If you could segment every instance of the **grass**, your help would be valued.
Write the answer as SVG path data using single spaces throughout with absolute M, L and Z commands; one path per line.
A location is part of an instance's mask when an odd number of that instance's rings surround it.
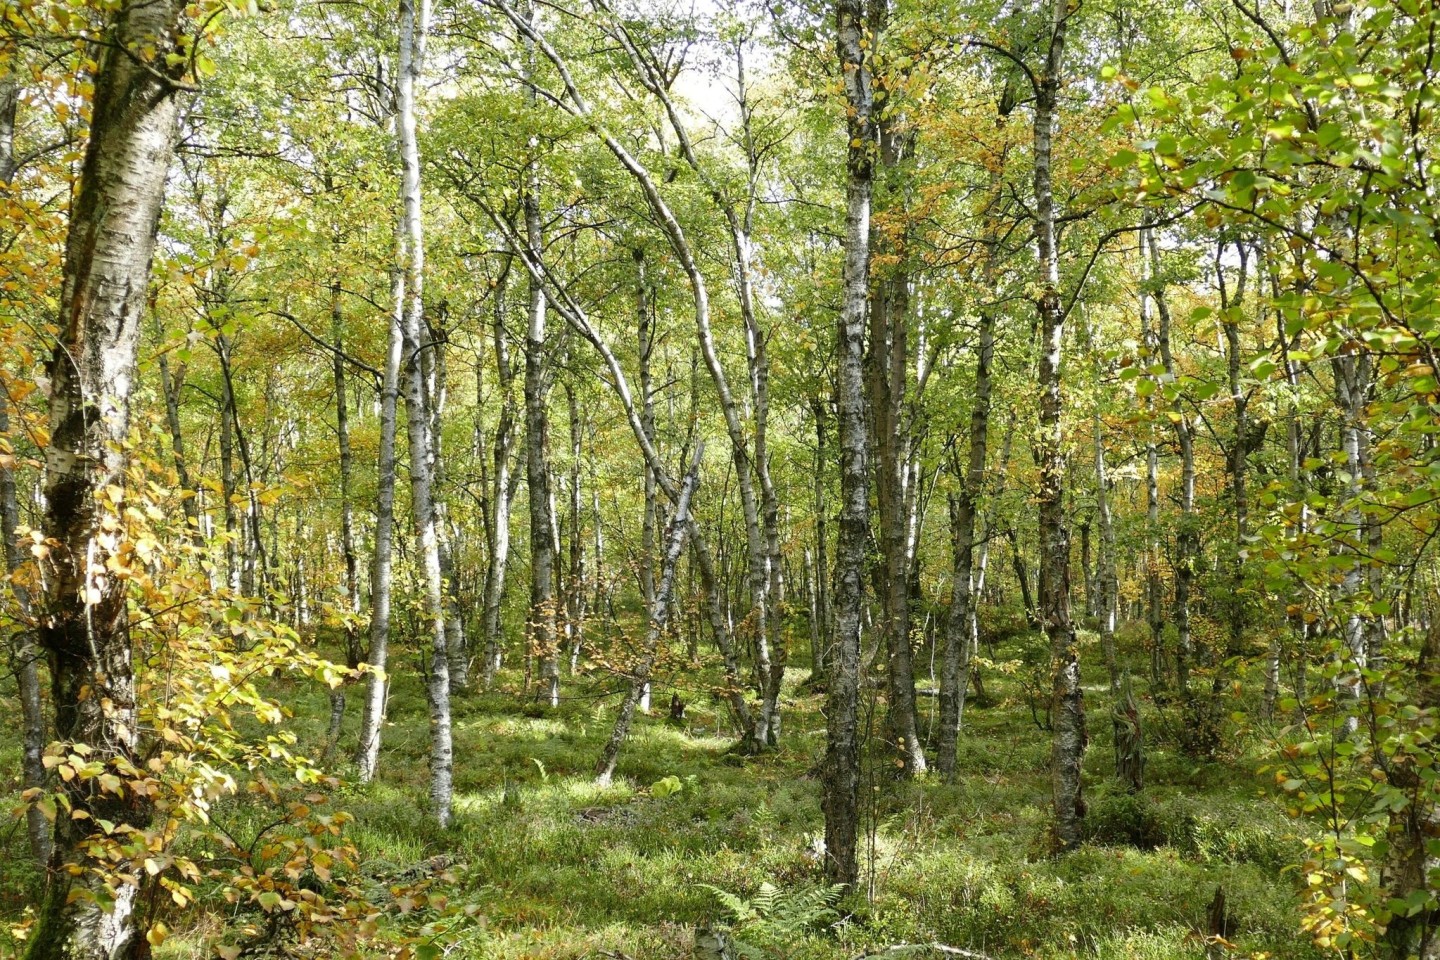
M 655 717 L 638 717 L 612 786 L 597 789 L 590 776 L 619 699 L 602 697 L 600 680 L 580 678 L 566 682 L 571 698 L 553 713 L 520 702 L 510 675 L 496 692 L 467 694 L 455 701 L 456 823 L 442 832 L 424 814 L 429 730 L 422 686 L 408 673 L 395 677 L 378 783 L 343 788 L 334 804 L 355 816 L 349 835 L 371 871 L 401 870 L 441 853 L 455 861 L 458 878 L 446 895 L 476 913 L 447 955 L 454 958 L 584 958 L 619 952 L 634 959 L 689 957 L 694 927 L 726 920 L 721 901 L 705 884 L 751 899 L 767 882 L 789 897 L 818 883 L 817 838 L 823 829 L 815 769 L 824 748 L 822 697 L 804 691 L 802 670 L 787 673 L 784 750 L 756 758 L 737 757 L 714 704 L 699 696 L 683 726 Z M 1196 765 L 1162 738 L 1149 744 L 1148 789 L 1136 798 L 1112 788 L 1108 727 L 1094 695 L 1087 765 L 1089 842 L 1079 851 L 1057 859 L 1046 854 L 1049 736 L 1035 726 L 1018 680 L 992 672 L 986 682 L 994 705 L 967 707 L 956 782 L 895 783 L 877 772 L 886 758 L 872 757 L 866 784 L 867 814 L 875 829 L 866 844 L 866 878 L 874 898 L 851 897 L 838 924 L 787 932 L 784 942 L 767 941 L 760 925 L 750 939 L 795 960 L 852 956 L 873 945 L 934 940 L 1002 957 L 1168 960 L 1203 957 L 1208 904 L 1222 885 L 1230 906 L 1237 957 L 1264 953 L 1298 960 L 1313 955 L 1298 930 L 1294 878 L 1284 867 L 1299 855 L 1292 825 L 1259 791 L 1253 755 Z M 13 918 L 35 890 L 35 875 L 23 868 L 23 830 L 6 827 L 3 853 L 15 868 L 0 872 L 0 913 Z M 324 692 L 296 683 L 279 692 L 296 713 L 290 728 L 317 753 L 329 707 Z M 155 955 L 160 958 L 203 957 L 219 919 L 196 917 Z M 215 815 L 242 833 L 259 816 L 240 798 L 224 803 Z M 673 775 L 685 788 L 665 797 L 651 795 L 650 785 Z M 18 770 L 18 752 L 10 739 L 0 749 L 0 770 Z M 344 743 L 354 743 L 359 703 L 351 702 Z M 933 700 L 925 700 L 922 730 L 933 723 Z M 1147 702 L 1148 732 L 1164 731 Z

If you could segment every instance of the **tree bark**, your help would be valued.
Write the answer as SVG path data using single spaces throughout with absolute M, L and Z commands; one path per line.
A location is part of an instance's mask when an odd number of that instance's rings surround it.
M 541 669 L 542 694 L 552 708 L 559 705 L 558 625 L 554 586 L 555 564 L 549 441 L 548 395 L 553 377 L 547 361 L 546 334 L 547 299 L 542 281 L 533 276 L 529 288 L 529 309 L 525 348 L 526 480 L 528 488 L 531 565 L 530 603 L 527 621 L 528 655 L 539 658 Z M 532 156 L 522 192 L 528 258 L 538 263 L 543 249 L 542 225 L 539 202 L 538 158 Z M 533 60 L 536 43 L 532 35 L 535 28 L 533 7 L 527 19 L 515 21 L 527 40 L 527 58 Z M 538 138 L 531 138 L 531 150 L 538 148 Z M 533 104 L 537 96 L 532 89 L 528 95 Z
M 864 0 L 835 0 L 837 48 L 847 108 L 846 207 L 841 308 L 838 326 L 837 394 L 841 498 L 835 593 L 836 631 L 827 703 L 827 750 L 823 768 L 822 806 L 825 820 L 826 882 L 853 888 L 858 879 L 857 839 L 859 822 L 860 752 L 858 721 L 861 621 L 870 520 L 868 485 L 868 419 L 864 386 L 864 352 L 870 255 L 870 221 L 873 186 L 874 108 L 873 78 L 866 49 L 876 38 L 862 44 L 866 32 Z
M 1036 80 L 1033 135 L 1034 151 L 1034 192 L 1038 254 L 1037 305 L 1040 327 L 1038 455 L 1040 471 L 1039 522 L 1042 578 L 1041 615 L 1050 648 L 1052 678 L 1052 781 L 1056 839 L 1062 850 L 1078 846 L 1085 809 L 1082 794 L 1082 763 L 1086 742 L 1085 719 L 1076 637 L 1070 609 L 1069 536 L 1064 513 L 1065 460 L 1061 371 L 1065 315 L 1059 292 L 1059 257 L 1052 183 L 1052 146 L 1069 8 L 1066 0 L 1048 0 L 1050 21 L 1046 55 Z
M 427 689 L 431 721 L 430 794 L 433 815 L 441 827 L 448 827 L 451 818 L 453 750 L 451 724 L 447 615 L 436 508 L 433 493 L 435 445 L 428 397 L 434 394 L 427 383 L 424 352 L 434 346 L 426 342 L 423 300 L 424 254 L 420 157 L 416 135 L 416 91 L 422 67 L 429 13 L 427 0 L 400 0 L 400 40 L 397 79 L 398 128 L 401 165 L 401 225 L 397 264 L 405 279 L 401 326 L 410 471 L 411 509 L 432 649 Z
M 174 152 L 180 68 L 169 65 L 184 14 L 179 0 L 158 1 L 120 6 L 105 27 L 106 41 L 95 81 L 88 142 L 70 216 L 59 301 L 57 345 L 50 365 L 49 440 L 45 453 L 47 580 L 37 638 L 49 659 L 57 741 L 93 747 L 96 760 L 142 765 L 126 583 L 105 565 L 122 546 L 131 397 L 140 331 L 167 171 Z M 100 818 L 144 830 L 151 822 L 153 807 L 143 798 L 95 792 L 77 777 L 64 787 L 73 810 L 89 813 L 88 819 L 57 818 L 49 881 L 26 952 L 28 960 L 122 960 L 139 956 L 145 947 L 136 912 L 137 885 L 123 881 L 115 888 L 112 907 L 102 907 L 107 875 L 126 864 L 92 860 L 87 852 L 92 826 Z M 150 63 L 134 51 L 156 51 Z

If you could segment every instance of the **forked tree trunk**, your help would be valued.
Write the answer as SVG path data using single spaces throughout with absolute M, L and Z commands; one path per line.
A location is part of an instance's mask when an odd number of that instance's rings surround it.
M 158 368 L 166 409 L 166 419 L 171 438 L 171 450 L 177 478 L 182 490 L 190 492 L 183 500 L 183 507 L 190 529 L 192 541 L 198 545 L 203 543 L 200 524 L 198 499 L 189 473 L 180 417 L 179 396 L 185 377 L 185 364 L 181 364 L 180 369 L 172 373 L 169 365 L 167 351 L 161 351 L 158 357 Z
M 524 251 L 521 258 L 533 282 L 537 284 L 548 283 L 551 291 L 559 298 L 554 305 L 569 326 L 595 348 L 601 357 L 609 374 L 609 383 L 620 402 L 630 428 L 649 470 L 668 499 L 677 499 L 679 487 L 669 475 L 661 458 L 645 429 L 628 378 L 613 351 L 591 322 L 580 305 L 565 295 L 564 289 L 550 281 L 543 262 L 492 208 L 485 208 L 486 216 L 515 249 Z M 725 608 L 725 598 L 720 586 L 712 552 L 692 514 L 689 522 L 692 551 L 700 576 L 709 621 L 724 662 L 728 700 L 740 729 L 748 732 L 754 729 L 741 682 L 737 655 Z
M 106 566 L 121 553 L 128 466 L 130 399 L 166 173 L 174 152 L 180 68 L 169 65 L 184 12 L 179 0 L 156 0 L 147 4 L 123 4 L 108 22 L 95 83 L 88 142 L 70 216 L 59 301 L 57 345 L 50 365 L 49 444 L 45 451 L 45 534 L 51 547 L 38 638 L 50 662 L 56 740 L 93 748 L 92 760 L 142 765 L 130 629 L 126 611 L 127 584 Z M 136 911 L 138 888 L 133 882 L 119 882 L 108 910 L 105 880 L 116 871 L 138 875 L 138 865 L 91 860 L 91 826 L 103 819 L 145 831 L 154 812 L 148 799 L 94 790 L 92 782 L 76 778 L 64 786 L 72 809 L 90 816 L 56 819 L 50 878 L 25 955 L 32 960 L 127 960 L 147 949 Z M 143 62 L 134 50 L 156 50 L 154 62 Z M 121 848 L 102 840 L 100 846 L 118 854 Z

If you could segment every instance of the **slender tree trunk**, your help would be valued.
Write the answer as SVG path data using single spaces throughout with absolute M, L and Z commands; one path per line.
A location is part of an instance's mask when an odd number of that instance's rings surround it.
M 1040 323 L 1038 458 L 1040 467 L 1039 520 L 1042 577 L 1041 616 L 1050 645 L 1053 691 L 1051 707 L 1053 730 L 1051 758 L 1056 841 L 1063 850 L 1078 845 L 1085 808 L 1082 798 L 1082 761 L 1086 743 L 1085 717 L 1076 638 L 1070 610 L 1069 539 L 1064 512 L 1065 454 L 1062 415 L 1061 369 L 1065 315 L 1059 292 L 1059 258 L 1051 177 L 1052 143 L 1069 8 L 1066 0 L 1047 0 L 1050 5 L 1049 35 L 1045 60 L 1037 76 L 1034 115 L 1034 186 L 1039 269 L 1037 307 Z
M 1098 528 L 1099 547 L 1094 578 L 1095 605 L 1093 612 L 1098 622 L 1101 645 L 1112 697 L 1118 699 L 1121 691 L 1121 676 L 1117 661 L 1114 634 L 1118 625 L 1119 583 L 1117 568 L 1117 545 L 1111 497 L 1113 485 L 1107 463 L 1103 421 L 1099 401 L 1092 408 L 1092 435 L 1096 493 L 1096 517 Z M 1102 382 L 1103 373 L 1099 356 L 1095 350 L 1091 331 L 1087 325 L 1082 334 L 1092 357 L 1092 369 L 1095 382 Z
M 423 301 L 424 251 L 420 158 L 416 136 L 416 89 L 421 72 L 429 15 L 428 0 L 400 0 L 400 40 L 397 77 L 397 127 L 401 165 L 401 221 L 397 265 L 405 278 L 400 327 L 403 345 L 402 361 L 410 468 L 411 507 L 417 557 L 425 603 L 425 617 L 432 644 L 427 688 L 431 722 L 430 791 L 433 817 L 444 828 L 451 820 L 453 751 L 451 727 L 447 615 L 436 506 L 433 492 L 435 449 L 429 398 L 435 394 L 428 381 L 424 352 L 434 346 L 427 343 Z
M 822 770 L 827 882 L 854 887 L 859 877 L 857 847 L 859 819 L 860 751 L 858 724 L 861 619 L 864 596 L 864 573 L 870 524 L 867 461 L 868 419 L 864 386 L 864 345 L 868 292 L 870 220 L 873 183 L 873 80 L 866 48 L 878 40 L 873 34 L 866 40 L 864 0 L 836 0 L 837 54 L 840 62 L 847 107 L 846 219 L 841 308 L 838 326 L 837 394 L 841 496 L 835 596 L 836 633 L 827 704 L 827 751 Z
M 542 694 L 552 708 L 559 705 L 559 672 L 556 601 L 554 591 L 555 570 L 553 500 L 549 454 L 548 396 L 553 376 L 547 361 L 546 331 L 547 297 L 540 278 L 532 277 L 529 292 L 529 308 L 525 350 L 526 478 L 529 494 L 529 526 L 531 561 L 530 603 L 527 621 L 527 655 L 540 659 Z M 532 167 L 526 172 L 522 193 L 526 247 L 529 259 L 538 263 L 543 249 L 542 224 L 539 199 L 538 138 L 531 137 Z M 526 19 L 516 21 L 527 40 L 527 62 L 535 58 L 535 14 L 532 6 Z M 536 95 L 532 89 L 528 95 L 533 104 Z
M 43 700 L 38 665 L 41 653 L 36 644 L 33 630 L 26 624 L 14 633 L 10 657 L 15 667 L 21 710 L 22 732 L 22 786 L 26 789 L 44 789 L 48 779 L 42 760 L 46 742 Z M 0 541 L 8 573 L 14 574 L 24 560 L 18 541 L 19 513 L 13 466 L 0 464 Z M 26 810 L 27 837 L 33 857 L 42 868 L 49 862 L 51 850 L 51 825 L 38 807 L 31 805 Z M 9 582 L 21 616 L 28 619 L 34 613 L 28 590 L 14 579 Z M 0 439 L 9 439 L 11 429 L 7 395 L 0 389 Z
M 142 766 L 126 583 L 106 566 L 122 547 L 123 525 L 107 531 L 104 521 L 123 512 L 128 468 L 130 398 L 166 174 L 174 152 L 180 68 L 169 65 L 184 12 L 178 0 L 123 5 L 108 19 L 95 82 L 87 148 L 70 214 L 57 321 L 57 344 L 50 367 L 49 442 L 45 452 L 45 534 L 51 549 L 38 640 L 49 659 L 57 741 L 94 748 L 93 760 Z M 99 846 L 120 856 L 118 863 L 91 859 L 92 827 L 101 819 L 142 830 L 149 826 L 154 811 L 148 799 L 99 791 L 78 777 L 64 785 L 72 810 L 88 817 L 62 816 L 56 820 L 49 882 L 25 954 L 31 960 L 131 960 L 146 950 L 136 910 L 138 887 L 121 881 L 113 891 L 113 907 L 104 910 L 95 894 L 112 871 L 138 872 L 115 844 L 100 838 Z M 157 50 L 154 63 L 142 63 L 131 50 Z
M 633 254 L 637 275 L 636 300 L 637 322 L 637 342 L 641 404 L 641 423 L 651 444 L 656 442 L 653 378 L 651 364 L 655 341 L 653 295 L 647 277 L 644 250 L 637 248 Z M 644 480 L 644 497 L 639 564 L 639 575 L 642 599 L 647 610 L 655 608 L 656 584 L 654 564 L 659 506 L 657 499 L 657 481 L 652 471 L 646 470 Z M 641 709 L 648 714 L 650 705 L 650 692 L 648 678 L 641 696 Z
M 880 628 L 887 651 L 888 703 L 886 729 L 890 746 L 898 753 L 900 775 L 909 776 L 924 772 L 927 763 L 919 740 L 914 690 L 913 652 L 911 648 L 907 520 L 907 471 L 911 450 L 905 407 L 909 348 L 910 278 L 904 264 L 903 240 L 896 242 L 872 225 L 871 244 L 877 264 L 895 260 L 876 281 L 869 308 L 869 341 L 866 359 L 872 470 L 874 475 L 879 555 L 875 567 L 876 593 L 880 603 Z M 900 167 L 913 149 L 914 134 L 899 129 L 902 118 L 881 117 L 877 125 L 878 153 L 886 182 L 904 174 Z M 880 191 L 889 201 L 890 189 Z
M 368 664 L 369 668 L 361 732 L 355 759 L 360 783 L 372 781 L 377 773 L 389 684 L 386 672 L 391 615 L 393 542 L 399 378 L 404 346 L 401 328 L 405 299 L 405 275 L 398 263 L 391 270 L 392 312 L 381 389 L 374 553 L 372 557 Z M 397 248 L 400 223 L 397 219 Z
M 332 371 L 335 397 L 340 479 L 339 487 L 341 514 L 341 549 L 344 567 L 344 601 L 347 618 L 344 625 L 346 667 L 354 669 L 363 661 L 364 653 L 360 640 L 359 616 L 361 607 L 358 552 L 355 543 L 352 493 L 353 458 L 350 441 L 345 366 L 343 355 L 343 317 L 340 285 L 337 279 L 331 285 L 331 336 L 335 346 L 332 356 Z M 331 715 L 325 750 L 327 756 L 338 742 L 346 708 L 346 685 L 341 685 L 330 691 Z
M 510 514 L 520 475 L 512 470 L 515 443 L 515 421 L 516 407 L 514 389 L 515 372 L 508 346 L 506 295 L 511 261 L 508 255 L 494 291 L 492 338 L 497 373 L 500 406 L 492 450 L 492 478 L 488 495 L 489 501 L 490 552 L 487 564 L 482 622 L 483 652 L 482 675 L 483 685 L 488 689 L 492 684 L 501 659 L 501 606 L 504 594 L 510 544 Z
M 225 539 L 227 586 L 233 595 L 242 595 L 245 591 L 242 579 L 240 532 L 235 506 L 236 489 L 234 463 L 233 419 L 230 413 L 232 400 L 222 379 L 219 446 L 221 498 Z
M 585 543 L 582 516 L 581 472 L 583 453 L 583 419 L 576 397 L 574 385 L 567 382 L 565 390 L 569 415 L 570 439 L 570 465 L 568 489 L 568 568 L 564 593 L 566 630 L 570 656 L 570 668 L 572 675 L 577 671 L 583 644 L 586 592 L 585 585 Z M 644 708 L 648 713 L 648 696 Z
M 828 461 L 828 404 L 823 398 L 817 396 L 811 399 L 816 433 L 816 448 L 813 483 L 813 506 L 815 522 L 815 557 L 813 577 L 814 621 L 812 629 L 816 639 L 811 672 L 816 679 L 827 682 L 832 641 L 832 615 L 829 590 L 830 572 L 827 520 L 828 509 L 825 493 L 825 465 Z
M 43 789 L 48 781 L 42 760 L 46 741 L 42 691 L 38 665 L 41 654 L 29 624 L 24 624 L 15 632 L 10 656 L 15 668 L 21 708 L 22 734 L 22 788 Z M 13 575 L 24 560 L 17 538 L 20 520 L 14 467 L 12 459 L 0 461 L 0 555 L 4 556 L 6 572 Z M 0 75 L 0 185 L 10 185 L 14 170 L 14 131 L 18 100 L 18 86 L 13 68 Z M 26 809 L 27 836 L 32 855 L 42 869 L 48 864 L 51 852 L 51 826 L 37 805 Z M 10 583 L 20 615 L 28 620 L 34 614 L 28 589 L 12 579 Z M 9 398 L 4 390 L 0 388 L 0 442 L 9 442 L 11 437 Z M 183 459 L 177 459 L 177 472 L 184 481 Z M 188 515 L 194 511 L 193 497 L 185 501 Z M 161 353 L 162 375 L 168 378 Z M 0 51 L 13 57 L 13 48 Z
M 1358 710 L 1363 691 L 1362 673 L 1368 666 L 1368 623 L 1357 606 L 1363 601 L 1367 586 L 1365 563 L 1360 545 L 1366 529 L 1360 501 L 1364 483 L 1366 432 L 1364 409 L 1370 387 L 1370 356 L 1364 352 L 1339 356 L 1332 360 L 1336 404 L 1341 412 L 1340 453 L 1344 460 L 1345 487 L 1342 501 L 1346 544 L 1340 548 L 1340 553 L 1354 556 L 1344 574 L 1339 590 L 1344 618 L 1341 628 L 1346 657 L 1334 680 L 1340 711 L 1344 715 L 1342 735 L 1351 736 L 1359 726 Z
M 1180 523 L 1176 538 L 1174 614 L 1177 629 L 1176 672 L 1177 686 L 1182 698 L 1190 698 L 1189 669 L 1193 654 L 1193 647 L 1190 604 L 1196 565 L 1199 559 L 1199 537 L 1195 507 L 1196 472 L 1192 422 L 1178 396 L 1169 412 L 1181 460 Z M 1157 343 L 1168 381 L 1176 384 L 1178 374 L 1170 342 L 1171 318 L 1167 300 L 1157 279 L 1153 297 L 1158 318 Z M 1141 241 L 1151 265 L 1151 277 L 1158 278 L 1160 273 L 1159 251 L 1155 241 L 1153 228 L 1141 231 Z M 1201 738 L 1196 744 L 1205 753 L 1212 753 L 1215 745 L 1210 739 L 1215 735 L 1210 726 L 1210 704 L 1203 708 L 1205 729 L 1193 732 Z
M 963 714 L 970 658 L 978 640 L 970 634 L 974 623 L 973 567 L 977 504 L 984 484 L 991 396 L 991 365 L 993 358 L 996 318 L 992 308 L 981 311 L 979 341 L 976 356 L 975 390 L 970 420 L 969 451 L 964 475 L 950 503 L 953 559 L 951 604 L 945 627 L 945 644 L 939 703 L 940 724 L 938 762 L 941 774 L 948 779 L 954 776 L 956 746 Z
M 554 553 L 549 436 L 548 395 L 551 379 L 546 352 L 546 297 L 540 282 L 532 281 L 525 355 L 526 470 L 529 501 L 531 567 L 530 603 L 527 623 L 529 656 L 539 657 L 544 696 L 552 707 L 559 704 L 559 679 L 554 588 Z M 533 256 L 538 256 L 541 241 L 539 209 L 532 180 L 525 201 L 528 238 Z
M 1146 546 L 1144 564 L 1147 622 L 1150 630 L 1151 684 L 1156 691 L 1165 687 L 1167 674 L 1162 636 L 1164 625 L 1164 587 L 1160 571 L 1161 544 L 1160 535 L 1159 450 L 1156 435 L 1158 414 L 1156 397 L 1153 393 L 1145 400 L 1149 423 L 1146 428 Z M 1139 251 L 1140 300 L 1139 305 L 1142 342 L 1147 364 L 1153 364 L 1159 359 L 1159 346 L 1152 310 L 1152 262 L 1146 247 L 1145 234 L 1150 231 L 1148 225 L 1140 232 Z M 1188 672 L 1188 659 L 1178 647 L 1175 660 L 1178 674 L 1182 668 Z M 1183 693 L 1188 683 L 1188 677 L 1176 676 Z M 1149 214 L 1145 213 L 1143 222 L 1148 223 Z
M 172 374 L 169 364 L 167 352 L 161 351 L 158 357 L 158 368 L 166 409 L 166 419 L 171 438 L 171 450 L 177 478 L 182 490 L 190 493 L 181 501 L 194 541 L 200 543 L 201 535 L 198 502 L 188 468 L 179 410 L 179 394 L 185 378 L 185 364 Z
M 222 378 L 222 416 L 229 423 L 230 431 L 221 437 L 233 437 L 233 453 L 238 453 L 246 491 L 246 523 L 238 538 L 243 549 L 239 559 L 238 588 L 244 596 L 259 596 L 266 592 L 267 561 L 263 538 L 263 516 L 258 496 L 259 490 L 248 438 L 240 422 L 233 373 L 233 340 L 217 329 L 216 348 Z M 227 529 L 234 529 L 236 522 L 233 500 L 238 496 L 233 463 L 224 470 L 231 477 L 227 499 Z M 221 303 L 227 297 L 223 289 L 216 296 Z
M 1309 473 L 1305 466 L 1305 443 L 1299 406 L 1301 365 L 1290 356 L 1291 345 L 1282 312 L 1276 310 L 1277 340 L 1282 353 L 1283 367 L 1292 398 L 1287 415 L 1287 462 L 1289 479 L 1293 495 L 1300 501 L 1296 520 L 1297 534 L 1302 538 L 1310 531 L 1311 522 L 1310 509 L 1303 489 L 1309 482 Z M 1297 646 L 1293 658 L 1297 672 L 1294 694 L 1297 700 L 1303 702 L 1306 696 L 1305 683 L 1313 627 L 1307 618 L 1298 613 L 1291 617 Z M 1282 644 L 1273 639 L 1267 651 L 1266 674 L 1262 705 L 1269 716 L 1273 714 L 1278 695 L 1282 654 Z M 1272 283 L 1278 294 L 1278 284 L 1272 276 Z M 1298 602 L 1286 606 L 1298 608 Z
M 690 502 L 698 482 L 703 443 L 697 445 L 690 468 L 680 488 L 666 541 L 659 582 L 656 586 L 640 660 L 622 704 L 610 737 L 603 749 L 596 771 L 596 783 L 602 786 L 610 785 L 620 752 L 632 722 L 635 708 L 647 691 L 658 648 L 669 621 L 677 566 L 689 528 Z

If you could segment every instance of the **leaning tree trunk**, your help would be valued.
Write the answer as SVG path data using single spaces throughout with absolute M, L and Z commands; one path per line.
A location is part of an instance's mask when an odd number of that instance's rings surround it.
M 767 523 L 778 522 L 778 503 L 769 484 L 768 465 L 757 457 L 763 454 L 763 431 L 756 438 L 762 446 L 752 458 L 741 411 L 729 384 L 712 331 L 709 290 L 695 251 L 674 212 L 666 202 L 653 176 L 614 135 L 594 121 L 590 106 L 575 84 L 567 63 L 537 32 L 533 23 L 519 16 L 505 0 L 495 0 L 496 5 L 560 73 L 568 99 L 560 104 L 573 115 L 588 120 L 605 145 L 640 187 L 648 204 L 689 282 L 700 348 L 716 394 L 732 450 L 732 460 L 745 523 L 747 572 L 756 642 L 756 659 L 761 682 L 761 705 L 751 732 L 749 747 L 757 750 L 776 745 L 779 728 L 779 695 L 785 660 L 783 637 L 771 605 L 778 601 L 779 570 L 778 565 L 778 532 L 767 539 L 761 528 L 761 509 L 757 504 L 755 482 L 759 478 Z M 660 97 L 682 142 L 682 148 L 694 167 L 687 137 L 663 85 L 648 74 L 646 89 Z M 751 354 L 751 371 L 762 383 L 768 374 L 762 357 Z M 764 392 L 755 397 L 758 427 L 763 425 Z M 748 348 L 756 347 L 754 323 L 747 325 Z M 631 41 L 627 33 L 616 32 L 623 47 Z M 743 253 L 749 242 L 742 240 L 740 270 L 744 273 Z M 644 71 L 643 58 L 631 54 Z
M 608 344 L 598 332 L 578 303 L 565 296 L 564 289 L 550 282 L 549 289 L 559 297 L 554 306 L 570 327 L 592 345 L 600 355 L 609 374 L 609 384 L 620 401 L 633 435 L 642 453 L 646 465 L 669 500 L 678 499 L 678 486 L 668 474 L 662 459 L 647 433 L 624 370 Z M 700 575 L 707 612 L 716 643 L 724 661 L 727 693 L 732 711 L 741 730 L 753 733 L 754 727 L 744 694 L 736 653 L 712 552 L 692 514 L 689 522 L 692 551 Z M 530 250 L 492 208 L 486 208 L 487 217 L 515 248 L 523 251 L 521 258 L 534 284 L 548 283 L 548 275 L 537 251 Z
M 447 614 L 433 486 L 434 443 L 427 399 L 429 392 L 422 352 L 425 348 L 423 306 L 424 241 L 421 214 L 420 160 L 416 135 L 416 90 L 421 69 L 429 12 L 428 0 L 401 0 L 398 80 L 398 128 L 402 170 L 400 243 L 397 262 L 405 277 L 405 294 L 401 316 L 412 515 L 427 618 L 432 640 L 428 694 L 431 721 L 430 794 L 435 819 L 441 827 L 448 826 L 451 818 L 453 750 L 450 709 L 449 658 L 447 648 Z
M 178 84 L 186 58 L 176 47 L 185 6 L 176 0 L 156 0 L 147 4 L 123 4 L 108 22 L 94 89 L 88 144 L 72 205 L 59 302 L 57 343 L 50 368 L 49 442 L 45 452 L 45 533 L 50 550 L 38 639 L 50 662 L 56 739 L 66 745 L 89 745 L 97 762 L 143 766 L 125 582 L 106 563 L 119 555 L 124 537 L 122 516 L 127 485 L 130 399 L 167 169 L 174 153 Z M 63 786 L 75 815 L 57 818 L 49 881 L 25 955 L 32 960 L 121 960 L 141 956 L 147 946 L 137 924 L 138 882 L 122 879 L 111 892 L 103 888 L 115 874 L 142 875 L 119 846 L 90 832 L 101 819 L 143 831 L 149 827 L 154 809 L 146 798 L 94 790 L 92 782 L 75 778 Z M 119 859 L 92 858 L 96 848 Z M 135 50 L 156 51 L 148 63 Z M 104 910 L 97 891 L 114 906 Z
M 870 523 L 867 458 L 867 414 L 864 389 L 864 342 L 867 310 L 870 220 L 873 183 L 873 79 L 865 45 L 866 21 L 863 0 L 836 0 L 837 45 L 847 105 L 846 218 L 841 309 L 838 326 L 837 394 L 841 496 L 835 589 L 836 625 L 827 704 L 827 750 L 822 770 L 827 882 L 853 887 L 858 879 L 857 841 L 859 820 L 860 752 L 858 725 L 861 620 Z
M 651 676 L 660 642 L 668 624 L 677 568 L 689 528 L 690 501 L 698 482 L 703 447 L 703 443 L 697 445 L 689 471 L 682 482 L 671 521 L 662 562 L 660 579 L 655 587 L 649 625 L 638 663 L 610 736 L 604 748 L 596 770 L 597 785 L 608 786 L 613 776 L 620 750 L 628 734 L 636 707 L 648 693 Z
M 1059 260 L 1052 183 L 1052 142 L 1069 8 L 1066 0 L 1052 0 L 1048 48 L 1036 81 L 1033 136 L 1034 150 L 1034 193 L 1038 247 L 1037 308 L 1040 324 L 1038 459 L 1040 468 L 1039 515 L 1041 582 L 1040 615 L 1049 640 L 1053 681 L 1052 705 L 1052 782 L 1056 840 L 1063 850 L 1078 845 L 1085 810 L 1082 795 L 1082 761 L 1086 743 L 1085 718 L 1076 637 L 1070 609 L 1069 541 L 1064 512 L 1065 454 L 1062 415 L 1061 368 L 1065 315 L 1059 292 Z
M 672 80 L 659 69 L 653 53 L 643 53 L 631 32 L 622 27 L 614 34 L 640 72 L 647 90 L 662 102 L 682 154 L 724 216 L 729 229 L 738 301 L 744 323 L 750 411 L 753 415 L 753 455 L 748 451 L 741 417 L 716 350 L 710 324 L 709 295 L 690 243 L 646 170 L 632 160 L 612 137 L 605 141 L 639 181 L 691 283 L 701 350 L 724 414 L 746 527 L 749 584 L 756 639 L 756 663 L 761 701 L 748 745 L 755 751 L 778 745 L 781 725 L 780 702 L 787 652 L 777 614 L 784 595 L 779 527 L 779 499 L 771 478 L 767 442 L 769 407 L 769 365 L 765 335 L 756 308 L 753 257 L 753 230 L 764 152 L 758 148 L 752 125 L 753 114 L 748 97 L 743 42 L 736 42 L 737 99 L 747 163 L 747 189 L 740 203 L 700 163 L 685 123 L 668 91 Z M 759 507 L 757 512 L 754 482 L 759 484 Z

